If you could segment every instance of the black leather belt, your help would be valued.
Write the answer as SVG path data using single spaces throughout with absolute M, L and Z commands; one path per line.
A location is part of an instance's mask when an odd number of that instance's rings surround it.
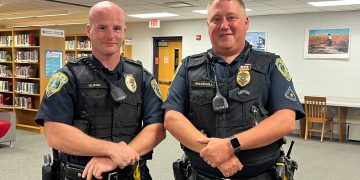
M 192 170 L 192 175 L 190 176 L 190 180 L 241 180 L 273 180 L 275 179 L 274 176 L 273 172 L 267 172 L 259 175 L 255 177 L 249 178 L 226 178 L 220 177 L 205 173 L 200 172 L 193 169 Z
M 81 176 L 85 167 L 68 163 L 66 165 L 62 163 L 61 164 L 61 175 L 62 179 L 69 180 L 84 180 L 86 179 L 81 177 Z M 104 180 L 133 180 L 133 172 L 130 166 L 129 166 L 122 170 L 118 169 L 117 169 L 111 172 L 106 172 L 102 173 L 103 179 Z M 95 176 L 91 178 L 94 180 L 96 180 Z

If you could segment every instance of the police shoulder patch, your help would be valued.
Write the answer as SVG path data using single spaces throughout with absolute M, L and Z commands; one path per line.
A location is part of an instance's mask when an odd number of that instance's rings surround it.
M 178 66 L 175 71 L 173 75 L 172 81 L 174 81 L 175 78 L 178 72 L 182 65 L 182 63 L 179 65 Z
M 292 89 L 290 85 L 289 87 L 285 94 L 285 98 L 295 102 L 299 100 L 297 98 L 295 94 L 295 93 Z
M 49 97 L 58 92 L 62 87 L 68 80 L 68 78 L 64 73 L 60 72 L 56 72 L 52 77 L 49 82 L 46 88 L 46 96 Z
M 151 86 L 153 89 L 153 90 L 157 96 L 158 97 L 162 100 L 163 100 L 161 94 L 160 89 L 156 80 L 154 79 L 152 79 L 151 82 Z
M 282 58 L 278 57 L 276 60 L 275 64 L 277 67 L 277 68 L 282 75 L 290 82 L 292 78 L 285 64 L 285 63 Z

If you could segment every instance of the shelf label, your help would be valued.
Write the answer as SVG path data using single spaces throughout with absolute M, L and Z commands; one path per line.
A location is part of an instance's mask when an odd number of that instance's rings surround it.
M 45 28 L 41 28 L 41 36 L 45 36 L 60 37 L 64 37 L 64 30 L 49 29 Z

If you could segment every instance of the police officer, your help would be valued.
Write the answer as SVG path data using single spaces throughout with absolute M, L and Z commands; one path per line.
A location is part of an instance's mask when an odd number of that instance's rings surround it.
M 291 77 L 282 59 L 275 54 L 255 51 L 245 39 L 249 24 L 249 20 L 245 13 L 245 6 L 242 0 L 210 0 L 208 8 L 208 31 L 212 45 L 212 49 L 200 54 L 193 55 L 185 58 L 176 75 L 170 89 L 168 97 L 163 106 L 166 111 L 164 126 L 184 147 L 184 152 L 191 162 L 192 168 L 191 179 L 220 179 L 225 177 L 233 179 L 274 179 L 272 170 L 279 155 L 282 142 L 282 137 L 294 130 L 295 126 L 295 120 L 304 117 L 303 110 L 295 92 Z
M 100 179 L 106 177 L 110 179 L 133 179 L 132 171 L 136 168 L 130 165 L 136 165 L 141 157 L 148 153 L 165 138 L 165 131 L 163 127 L 163 113 L 161 109 L 162 102 L 158 86 L 150 73 L 144 69 L 139 61 L 134 61 L 120 56 L 120 48 L 125 37 L 126 30 L 124 12 L 118 5 L 108 1 L 96 3 L 90 10 L 89 17 L 89 23 L 86 28 L 87 34 L 92 44 L 92 55 L 67 63 L 64 67 L 54 74 L 49 82 L 36 119 L 37 124 L 43 125 L 49 146 L 60 151 L 61 175 L 61 179 L 72 179 L 71 171 L 76 167 L 84 167 L 80 174 L 84 178 L 91 179 L 93 176 Z

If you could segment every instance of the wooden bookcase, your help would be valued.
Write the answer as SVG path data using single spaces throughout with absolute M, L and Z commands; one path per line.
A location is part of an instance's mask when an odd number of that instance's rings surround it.
M 50 78 L 45 76 L 45 68 L 46 64 L 45 59 L 45 50 L 59 50 L 64 52 L 65 37 L 43 36 L 41 34 L 41 28 L 16 28 L 12 29 L 4 29 L 0 30 L 0 37 L 11 36 L 11 47 L 3 46 L 5 47 L 0 47 L 0 51 L 10 52 L 11 57 L 9 62 L 7 57 L 5 61 L 0 59 L 0 90 L 2 86 L 6 86 L 7 90 L 0 91 L 0 94 L 5 94 L 7 98 L 10 97 L 10 99 L 4 103 L 5 106 L 12 106 L 11 110 L 15 111 L 16 115 L 16 123 L 17 128 L 43 133 L 43 128 L 39 126 L 35 123 L 35 117 L 48 82 Z M 6 71 L 6 74 L 1 74 L 1 67 L 5 67 Z M 1 81 L 8 81 L 8 85 L 1 83 Z M 3 108 L 9 110 L 8 107 Z
M 66 35 L 65 40 L 65 53 L 66 51 L 65 58 L 66 62 L 71 59 L 74 58 L 74 59 L 91 54 L 92 50 L 92 47 L 89 39 L 86 34 L 76 34 L 74 35 Z

